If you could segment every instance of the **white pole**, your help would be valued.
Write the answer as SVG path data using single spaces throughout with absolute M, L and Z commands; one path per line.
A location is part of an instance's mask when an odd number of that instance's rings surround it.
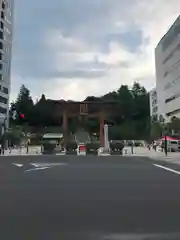
M 109 150 L 109 141 L 108 130 L 108 126 L 106 123 L 104 126 L 104 150 L 107 151 Z
M 2 126 L 2 130 L 1 133 L 3 137 L 5 131 L 4 126 L 3 124 Z

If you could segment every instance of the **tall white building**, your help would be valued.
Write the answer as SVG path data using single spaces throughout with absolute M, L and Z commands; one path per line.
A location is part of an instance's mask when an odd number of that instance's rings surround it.
M 12 45 L 12 40 L 13 20 L 13 8 L 14 0 L 0 0 L 0 123 L 4 122 L 4 118 L 8 119 L 9 113 L 8 109 L 9 107 L 10 85 L 11 87 L 11 65 Z
M 168 121 L 174 116 L 179 117 L 180 119 L 180 15 L 168 31 L 163 37 L 158 44 L 155 50 L 156 75 L 156 85 L 158 104 L 158 111 L 159 115 L 162 115 L 165 120 Z

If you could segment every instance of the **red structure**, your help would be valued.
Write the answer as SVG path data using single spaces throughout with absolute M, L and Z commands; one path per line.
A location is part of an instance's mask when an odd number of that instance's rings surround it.
M 20 116 L 23 120 L 25 116 L 23 113 L 20 113 Z
M 68 128 L 68 118 L 72 117 L 76 117 L 79 116 L 81 120 L 85 119 L 83 118 L 94 117 L 99 119 L 100 127 L 99 132 L 100 130 L 100 143 L 103 148 L 104 144 L 104 124 L 105 120 L 110 119 L 113 114 L 119 112 L 119 104 L 116 103 L 118 102 L 112 101 L 106 102 L 98 101 L 100 102 L 94 101 L 75 102 L 71 101 L 55 101 L 56 109 L 56 116 L 62 117 L 63 121 L 63 125 L 64 137 L 66 143 Z

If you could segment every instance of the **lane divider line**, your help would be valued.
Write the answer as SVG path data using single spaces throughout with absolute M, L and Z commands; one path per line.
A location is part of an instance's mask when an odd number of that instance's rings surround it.
M 166 167 L 163 166 L 158 164 L 152 164 L 157 167 L 171 172 L 176 174 L 180 175 L 180 171 L 179 171 Z
M 66 163 L 30 163 L 30 165 L 31 165 L 38 168 L 39 167 L 45 167 L 58 166 L 63 166 L 68 164 Z
M 12 164 L 18 167 L 23 167 L 23 164 L 19 164 L 13 163 Z
M 25 170 L 24 172 L 29 172 L 33 171 L 42 170 L 49 169 L 51 167 L 40 167 L 38 168 Z

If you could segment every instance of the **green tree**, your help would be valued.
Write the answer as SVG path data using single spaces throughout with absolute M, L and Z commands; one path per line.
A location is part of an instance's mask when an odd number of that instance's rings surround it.
M 159 139 L 162 135 L 163 131 L 163 127 L 161 123 L 157 121 L 157 122 L 152 123 L 151 128 L 151 139 L 155 140 Z
M 10 108 L 11 112 L 13 108 L 17 111 L 17 120 L 14 122 L 17 124 L 21 124 L 20 118 L 18 118 L 19 114 L 22 113 L 23 113 L 25 117 L 24 121 L 27 122 L 29 122 L 32 117 L 33 105 L 33 101 L 30 95 L 30 90 L 23 85 L 20 87 L 20 91 L 17 98 L 15 102 L 11 104 L 11 110 Z
M 123 85 L 118 89 L 117 94 L 117 100 L 119 103 L 119 108 L 121 115 L 127 119 L 130 118 L 133 111 L 134 106 L 133 101 L 133 96 L 130 90 L 129 90 L 127 85 Z
M 43 93 L 40 99 L 34 106 L 33 114 L 33 118 L 31 120 L 31 124 L 37 126 L 45 126 L 43 127 L 52 126 L 56 126 L 56 125 L 60 126 L 62 123 L 63 122 L 59 120 L 59 112 L 57 112 L 57 109 L 55 104 L 54 101 L 48 99 L 48 100 L 46 99 L 44 94 Z
M 109 128 L 109 138 L 112 140 L 129 140 L 136 139 L 137 134 L 136 132 L 135 123 L 123 122 L 122 124 L 113 126 Z
M 103 102 L 114 101 L 117 105 L 117 110 L 109 115 L 107 115 L 107 121 L 105 121 L 111 125 L 114 125 L 111 130 L 111 135 L 113 135 L 113 139 L 147 139 L 150 135 L 150 128 L 152 132 L 150 124 L 149 101 L 149 95 L 144 87 L 139 84 L 140 83 L 135 82 L 131 90 L 127 85 L 122 85 L 118 90 L 107 93 L 101 97 L 89 96 L 84 101 Z M 11 112 L 14 107 L 15 107 L 17 111 L 25 114 L 26 124 L 32 126 L 37 129 L 42 129 L 46 127 L 55 126 L 62 126 L 62 115 L 61 110 L 57 110 L 57 106 L 59 103 L 55 101 L 47 99 L 43 93 L 41 97 L 34 105 L 31 98 L 29 89 L 22 85 L 16 101 L 12 103 L 10 108 Z M 87 119 L 85 123 L 86 129 L 91 133 L 98 133 L 99 129 L 99 121 L 97 117 L 93 119 Z M 76 119 L 69 119 L 69 130 L 75 131 L 77 127 L 80 127 Z M 22 124 L 22 122 L 15 121 L 14 124 Z
M 180 134 L 180 119 L 176 117 L 172 117 L 170 123 L 170 125 L 171 131 L 177 133 L 175 134 Z
M 137 82 L 134 82 L 132 89 L 133 96 L 136 97 L 144 95 L 148 94 L 147 93 L 146 89 Z

